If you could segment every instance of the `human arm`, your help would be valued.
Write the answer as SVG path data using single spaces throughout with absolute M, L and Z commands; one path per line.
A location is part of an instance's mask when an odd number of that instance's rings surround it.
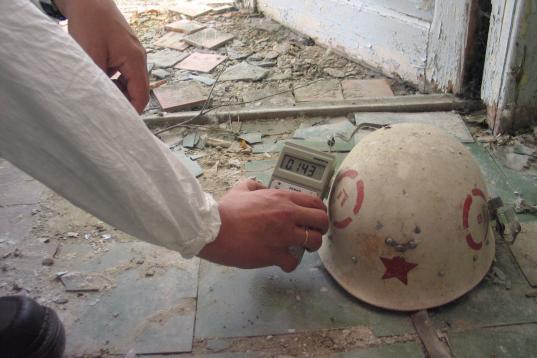
M 320 247 L 320 233 L 325 231 L 328 223 L 324 207 L 320 200 L 296 194 L 263 189 L 251 181 L 230 191 L 218 204 L 200 188 L 199 184 L 169 149 L 154 137 L 119 91 L 72 39 L 24 0 L 0 1 L 0 36 L 3 40 L 0 53 L 0 107 L 3 111 L 0 121 L 0 155 L 45 184 L 78 206 L 121 230 L 139 238 L 180 252 L 185 258 L 197 255 L 222 264 L 247 268 L 278 265 L 289 272 L 298 262 L 287 254 L 287 247 L 305 243 L 305 226 L 312 228 L 308 249 Z M 36 42 L 35 33 L 41 34 L 40 40 Z
M 54 2 L 62 14 L 69 19 L 68 30 L 71 35 L 93 60 L 109 77 L 118 72 L 122 73 L 116 83 L 139 113 L 143 111 L 149 99 L 149 84 L 147 71 L 145 50 L 119 10 L 113 0 L 55 0 Z

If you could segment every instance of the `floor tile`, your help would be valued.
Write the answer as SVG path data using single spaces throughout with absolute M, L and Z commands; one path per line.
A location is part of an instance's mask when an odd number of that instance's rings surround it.
M 174 32 L 166 32 L 159 40 L 155 41 L 154 45 L 160 47 L 169 48 L 177 50 L 182 51 L 186 49 L 191 45 L 183 41 L 184 35 L 180 33 Z
M 182 33 L 187 34 L 187 35 L 201 30 L 207 27 L 206 26 L 197 22 L 185 19 L 182 19 L 165 25 L 165 30 L 169 31 L 173 31 Z
M 163 111 L 172 112 L 180 110 L 189 109 L 202 105 L 206 102 L 207 98 L 206 90 L 198 83 L 194 81 L 184 81 L 177 84 L 169 86 L 163 86 L 153 90 L 153 92 L 159 103 Z
M 461 358 L 488 357 L 501 358 L 537 358 L 537 342 L 535 338 L 537 335 L 537 324 L 529 324 L 506 327 L 500 327 L 452 333 L 448 334 L 450 345 L 455 358 Z
M 348 100 L 366 97 L 390 97 L 395 96 L 387 80 L 383 79 L 372 79 L 366 80 L 352 79 L 350 80 L 344 80 L 341 82 L 343 93 L 344 98 Z
M 329 358 L 404 358 L 406 357 L 411 358 L 426 357 L 422 351 L 420 344 L 415 342 L 409 342 L 407 343 L 398 343 L 369 348 L 330 355 Z
M 338 101 L 343 100 L 343 96 L 339 80 L 322 80 L 313 83 L 307 86 L 298 88 L 296 85 L 294 92 L 296 101 L 299 102 L 319 102 Z
M 358 326 L 370 326 L 376 335 L 397 335 L 415 331 L 407 315 L 379 310 L 357 300 L 346 293 L 335 283 L 324 269 L 317 254 L 305 254 L 302 263 L 296 271 L 287 275 L 278 268 L 271 268 L 255 270 L 242 270 L 224 267 L 205 262 L 201 264 L 199 287 L 199 298 L 195 334 L 196 339 L 266 335 L 322 329 Z
M 230 34 L 223 32 L 217 30 L 213 28 L 207 28 L 186 36 L 185 35 L 184 41 L 194 46 L 209 49 L 214 49 L 221 46 L 234 38 L 234 36 Z
M 467 329 L 479 327 L 504 325 L 537 322 L 537 303 L 534 299 L 524 296 L 530 287 L 517 266 L 505 242 L 497 241 L 496 260 L 494 264 L 511 282 L 511 289 L 503 285 L 498 285 L 486 278 L 475 288 L 459 299 L 447 305 L 430 311 L 432 319 L 436 327 L 447 329 Z
M 409 123 L 419 123 L 430 124 L 438 127 L 453 135 L 464 143 L 473 143 L 474 140 L 467 128 L 462 118 L 459 114 L 451 112 L 435 112 L 413 113 L 398 113 L 380 112 L 378 113 L 356 113 L 354 116 L 356 125 L 363 123 L 371 123 L 384 125 L 386 124 Z M 367 131 L 361 131 L 356 133 L 356 143 L 362 137 L 368 133 Z
M 101 275 L 110 281 L 110 288 L 98 292 L 85 294 L 88 304 L 77 307 L 78 312 L 70 312 L 79 318 L 66 327 L 67 337 L 67 354 L 96 354 L 102 347 L 113 354 L 124 354 L 133 348 L 139 353 L 189 352 L 192 348 L 197 289 L 199 260 L 184 260 L 176 253 L 141 242 L 113 243 L 104 255 L 92 256 L 92 250 L 84 250 L 80 244 L 63 246 L 58 262 L 58 269 L 73 270 Z M 61 260 L 71 256 L 72 260 Z M 154 273 L 148 277 L 148 270 Z M 62 262 L 68 265 L 61 267 Z
M 176 68 L 186 70 L 200 72 L 208 73 L 210 72 L 221 63 L 226 60 L 227 57 L 225 56 L 214 54 L 209 54 L 194 52 L 189 56 L 175 66 Z

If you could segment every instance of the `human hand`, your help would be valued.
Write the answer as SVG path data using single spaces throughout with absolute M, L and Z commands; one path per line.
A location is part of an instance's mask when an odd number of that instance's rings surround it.
M 70 34 L 93 60 L 108 76 L 112 76 L 119 71 L 121 75 L 115 82 L 139 113 L 143 111 L 149 100 L 149 83 L 146 64 L 146 55 L 145 50 L 138 40 L 125 19 L 115 4 L 113 0 L 55 0 L 56 7 L 69 19 L 68 28 Z
M 219 209 L 222 224 L 217 238 L 203 248 L 198 256 L 207 260 L 224 265 L 242 268 L 256 268 L 277 265 L 287 272 L 293 271 L 299 263 L 299 259 L 289 253 L 289 246 L 304 246 L 311 251 L 315 251 L 319 249 L 322 243 L 322 234 L 326 233 L 329 224 L 325 206 L 320 199 L 307 194 L 271 189 L 267 189 L 256 181 L 249 180 L 241 182 L 226 193 L 219 202 Z M 306 243 L 306 226 L 308 230 L 308 239 Z

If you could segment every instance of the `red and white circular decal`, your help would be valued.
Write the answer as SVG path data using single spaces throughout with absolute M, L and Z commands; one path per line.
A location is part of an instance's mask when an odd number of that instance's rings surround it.
M 482 190 L 475 188 L 466 198 L 463 207 L 463 227 L 466 231 L 466 241 L 468 245 L 472 250 L 479 251 L 482 247 L 487 238 L 489 221 L 488 204 L 485 196 Z
M 330 211 L 333 216 L 337 212 L 339 217 L 332 217 L 332 223 L 335 228 L 339 229 L 343 229 L 350 225 L 359 212 L 362 206 L 364 198 L 364 183 L 359 178 L 358 171 L 349 169 L 351 170 L 341 170 L 334 182 L 333 192 L 330 199 Z M 350 182 L 352 185 L 341 185 L 344 183 Z

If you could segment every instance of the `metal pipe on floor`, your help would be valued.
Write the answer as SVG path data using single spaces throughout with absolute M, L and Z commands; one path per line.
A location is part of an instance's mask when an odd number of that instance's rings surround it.
M 441 94 L 439 95 L 416 95 L 372 98 L 364 98 L 356 100 L 325 103 L 299 103 L 293 106 L 283 107 L 244 108 L 237 110 L 228 110 L 224 107 L 208 113 L 197 119 L 194 123 L 205 123 L 210 118 L 223 122 L 230 119 L 235 120 L 271 119 L 304 116 L 339 116 L 359 112 L 421 112 L 444 111 L 469 111 L 481 109 L 483 105 L 480 101 L 463 99 L 450 95 Z M 147 126 L 152 127 L 173 125 L 192 118 L 200 113 L 198 111 L 190 111 L 146 117 L 143 119 Z

